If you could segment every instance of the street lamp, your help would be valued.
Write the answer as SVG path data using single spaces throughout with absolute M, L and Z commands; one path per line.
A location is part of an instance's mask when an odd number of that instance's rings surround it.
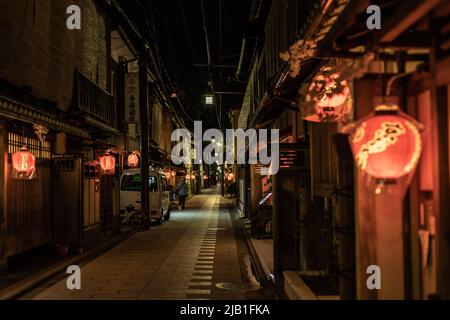
M 213 105 L 214 103 L 214 96 L 210 95 L 206 95 L 205 98 L 205 105 Z

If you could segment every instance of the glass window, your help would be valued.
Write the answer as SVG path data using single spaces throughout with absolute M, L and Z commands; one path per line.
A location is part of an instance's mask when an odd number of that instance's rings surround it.
M 141 189 L 141 178 L 140 174 L 135 174 L 133 175 L 125 175 L 122 180 L 121 190 L 126 191 L 140 191 Z M 157 181 L 155 176 L 150 176 L 149 179 L 149 191 L 152 192 L 157 191 L 158 189 Z
M 160 176 L 161 185 L 162 191 L 168 191 L 168 187 L 167 178 L 164 176 Z
M 149 190 L 150 192 L 154 192 L 158 191 L 158 189 L 157 178 L 154 176 L 150 176 L 149 179 Z
M 141 189 L 141 179 L 140 175 L 136 174 L 134 175 L 125 175 L 122 180 L 122 182 L 121 189 L 125 191 L 140 191 Z

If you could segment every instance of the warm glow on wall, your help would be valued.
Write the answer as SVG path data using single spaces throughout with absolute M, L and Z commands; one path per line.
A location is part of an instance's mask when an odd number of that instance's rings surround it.
M 232 173 L 230 173 L 226 175 L 227 180 L 229 181 L 233 181 L 234 179 L 234 174 Z

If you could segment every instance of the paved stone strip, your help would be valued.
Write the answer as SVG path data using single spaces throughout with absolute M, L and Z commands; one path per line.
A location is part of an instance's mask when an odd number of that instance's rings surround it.
M 217 224 L 209 226 L 209 232 L 214 233 L 216 237 L 216 243 L 214 255 L 214 260 L 210 260 L 214 266 L 212 276 L 211 298 L 215 300 L 226 299 L 241 299 L 245 298 L 243 291 L 224 290 L 215 286 L 220 283 L 227 282 L 242 284 L 242 280 L 237 247 L 235 240 L 231 218 L 226 205 L 226 200 L 220 197 L 214 206 L 214 210 L 217 210 L 218 214 L 218 219 Z M 198 295 L 193 294 L 188 296 L 188 298 L 197 298 Z
M 155 226 L 148 232 L 138 233 L 108 252 L 82 267 L 82 289 L 74 291 L 68 290 L 64 279 L 38 295 L 34 299 L 152 299 L 184 299 L 188 293 L 201 294 L 207 294 L 207 291 L 189 291 L 189 287 L 196 271 L 196 263 L 203 245 L 203 241 L 211 223 L 217 223 L 217 218 L 210 213 L 216 197 L 211 197 L 198 197 L 194 203 L 189 202 L 189 206 L 201 207 L 200 210 L 188 210 L 180 212 L 174 211 L 172 215 L 172 221 L 169 221 L 162 226 Z M 210 276 L 205 280 L 211 280 Z
M 174 210 L 171 215 L 171 220 L 166 222 L 161 226 L 152 226 L 150 231 L 137 233 L 109 251 L 81 267 L 82 289 L 73 291 L 66 289 L 66 278 L 49 287 L 44 288 L 34 299 L 73 299 L 77 300 L 94 299 L 108 300 L 113 299 L 201 299 L 244 299 L 242 292 L 219 289 L 216 284 L 222 282 L 242 283 L 238 252 L 230 215 L 225 205 L 225 200 L 217 195 L 198 195 L 189 200 L 185 211 Z
M 196 299 L 210 299 L 211 291 L 213 284 L 211 281 L 203 281 L 212 279 L 213 269 L 214 268 L 213 264 L 216 244 L 217 236 L 217 232 L 213 231 L 207 230 L 204 235 L 199 253 L 197 258 L 194 272 L 189 287 L 190 291 L 186 293 L 186 297 L 191 297 L 195 296 Z M 218 220 L 218 210 L 211 209 L 211 218 L 207 227 L 213 226 L 217 226 Z M 217 200 L 217 197 L 212 204 L 212 208 L 214 208 L 214 204 Z

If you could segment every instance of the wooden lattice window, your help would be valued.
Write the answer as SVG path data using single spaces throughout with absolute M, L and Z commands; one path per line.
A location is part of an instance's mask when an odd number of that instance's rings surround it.
M 88 161 L 83 164 L 83 174 L 85 179 L 100 179 L 100 168 L 99 164 L 93 161 Z
M 50 141 L 40 141 L 39 139 L 27 137 L 14 133 L 9 132 L 8 135 L 8 153 L 12 154 L 20 150 L 21 146 L 26 146 L 29 151 L 38 159 L 51 159 L 52 155 L 51 149 L 52 150 Z

